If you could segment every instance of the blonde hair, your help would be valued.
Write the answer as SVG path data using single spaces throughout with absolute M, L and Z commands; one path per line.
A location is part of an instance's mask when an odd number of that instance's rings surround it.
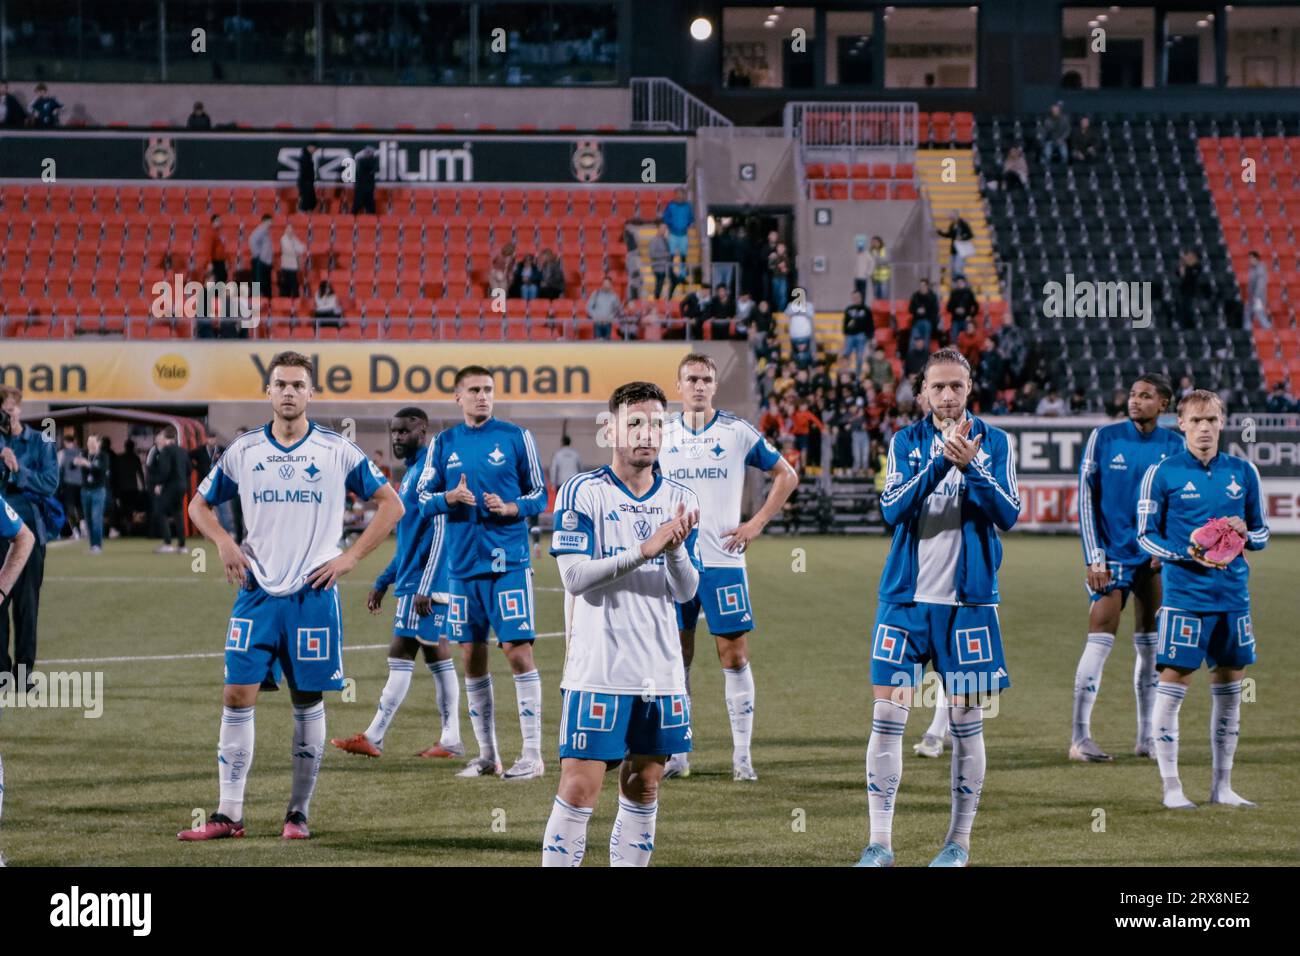
M 1217 405 L 1218 413 L 1221 418 L 1225 416 L 1225 406 L 1220 396 L 1213 391 L 1206 389 L 1194 389 L 1186 395 L 1178 402 L 1177 413 L 1180 418 L 1184 417 L 1184 411 L 1187 407 L 1213 403 Z

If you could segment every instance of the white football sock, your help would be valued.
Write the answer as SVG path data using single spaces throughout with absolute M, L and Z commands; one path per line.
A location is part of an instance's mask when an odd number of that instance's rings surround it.
M 1234 796 L 1231 785 L 1231 774 L 1240 731 L 1241 680 L 1227 683 L 1211 685 L 1212 719 L 1211 724 L 1211 742 L 1213 777 L 1211 792 L 1211 800 L 1223 798 L 1229 802 Z
M 982 724 L 982 708 L 952 705 L 950 709 L 951 731 L 953 740 L 951 770 L 952 807 L 950 827 L 945 842 L 954 842 L 969 850 L 971 832 L 983 787 L 986 768 L 986 755 Z
M 1090 718 L 1100 685 L 1105 662 L 1113 646 L 1114 634 L 1093 632 L 1088 634 L 1086 644 L 1077 666 L 1074 684 L 1072 742 L 1077 742 L 1091 737 Z
M 878 843 L 892 851 L 892 823 L 897 791 L 901 780 L 902 760 L 902 740 L 909 708 L 884 699 L 876 699 L 873 704 L 872 728 L 866 753 L 867 794 L 870 825 L 870 843 Z
M 735 669 L 723 668 L 726 704 L 731 724 L 733 740 L 733 762 L 750 759 L 755 694 L 753 677 L 749 662 Z
M 218 749 L 220 801 L 217 812 L 236 822 L 242 821 L 244 793 L 247 777 L 252 765 L 254 746 L 254 707 L 241 708 L 223 707 Z
M 292 752 L 292 788 L 288 812 L 301 812 L 305 818 L 309 815 L 309 805 L 313 795 L 324 750 L 326 735 L 325 709 L 323 700 L 306 707 L 293 706 L 294 729 Z
M 647 867 L 653 850 L 657 815 L 657 800 L 647 805 L 638 804 L 620 794 L 618 811 L 611 835 L 609 849 L 611 867 Z
M 557 796 L 554 801 L 552 812 L 548 820 L 543 842 L 542 863 L 543 867 L 578 867 L 586 853 L 587 828 L 594 809 L 571 806 Z
M 466 677 L 465 686 L 469 714 L 481 757 L 494 762 L 500 762 L 495 729 L 493 683 L 492 676 L 489 674 L 482 677 L 474 678 Z
M 1134 685 L 1137 713 L 1137 741 L 1144 741 L 1152 736 L 1152 711 L 1159 674 L 1156 668 L 1156 658 L 1158 639 L 1158 632 L 1136 632 L 1134 636 L 1135 658 Z
M 1180 683 L 1161 681 L 1157 686 L 1155 703 L 1153 709 L 1153 720 L 1155 751 L 1162 782 L 1166 807 L 1189 802 L 1183 794 L 1178 769 L 1179 726 L 1178 713 L 1186 694 L 1186 687 Z
M 389 676 L 381 693 L 376 713 L 365 733 L 366 738 L 378 748 L 382 750 L 385 733 L 409 689 L 414 667 L 414 661 L 388 657 Z
M 942 681 L 940 681 L 937 690 L 934 713 L 932 720 L 924 735 L 942 739 L 949 731 L 949 715 L 947 701 L 943 690 Z
M 541 756 L 541 728 L 542 686 L 539 672 L 535 669 L 526 673 L 514 675 L 515 685 L 523 747 L 522 757 L 539 760 Z
M 461 742 L 459 719 L 459 684 L 454 661 L 448 657 L 448 660 L 427 662 L 428 667 L 435 680 L 436 692 L 436 702 L 441 721 L 441 732 L 440 743 L 445 747 L 459 746 Z

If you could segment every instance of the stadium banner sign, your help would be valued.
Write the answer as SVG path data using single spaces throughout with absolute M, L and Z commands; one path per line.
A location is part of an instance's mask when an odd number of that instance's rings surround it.
M 437 186 L 467 184 L 602 184 L 635 186 L 684 183 L 687 178 L 687 138 L 660 136 L 563 136 L 423 135 L 402 133 L 342 134 L 87 132 L 61 131 L 56 135 L 33 132 L 0 134 L 0 179 L 39 182 L 53 173 L 59 182 L 85 180 L 108 181 L 208 182 L 217 181 L 296 184 L 300 152 L 307 143 L 316 144 L 317 185 L 351 184 L 355 179 L 354 155 L 366 145 L 375 149 L 378 161 L 377 186 Z
M 34 343 L 5 340 L 0 356 L 0 383 L 22 388 L 28 400 L 52 402 L 139 403 L 198 403 L 257 400 L 263 396 L 271 357 L 289 347 L 306 353 L 315 365 L 316 399 L 334 401 L 424 402 L 451 400 L 457 369 L 470 364 L 486 365 L 494 374 L 498 401 L 606 403 L 614 388 L 632 380 L 652 380 L 671 393 L 679 362 L 689 349 L 689 343 L 642 343 L 629 348 L 607 343 L 416 343 L 200 342 L 191 341 Z M 747 373 L 743 349 L 708 349 L 719 366 L 719 378 Z
M 1043 532 L 1078 533 L 1078 486 L 1076 481 L 1065 478 L 1030 478 L 1020 480 L 1021 513 L 1014 530 Z M 1264 478 L 1260 479 L 1265 518 L 1272 533 L 1300 534 L 1300 478 Z
M 1115 423 L 1116 419 L 1094 418 L 1072 418 L 1052 419 L 1017 417 L 1013 418 L 987 418 L 986 422 L 1006 431 L 1016 452 L 1016 468 L 1019 477 L 1077 477 L 1088 438 L 1094 428 Z M 1224 428 L 1220 446 L 1223 451 L 1248 459 L 1256 465 L 1262 478 L 1300 478 L 1300 428 L 1255 428 L 1247 441 L 1242 428 Z M 1171 418 L 1169 425 L 1176 429 L 1176 423 Z

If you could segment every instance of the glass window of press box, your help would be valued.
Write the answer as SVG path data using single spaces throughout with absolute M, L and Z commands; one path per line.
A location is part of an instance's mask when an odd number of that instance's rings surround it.
M 163 0 L 0 0 L 4 66 L 11 81 L 209 82 L 371 84 L 503 84 L 536 85 L 612 84 L 619 81 L 619 22 L 624 2 L 449 2 L 445 0 Z
M 885 37 L 885 87 L 898 89 L 973 88 L 978 84 L 978 57 L 979 7 L 910 7 L 892 6 L 886 8 L 883 16 Z
M 1300 7 L 1253 7 L 1233 5 L 1224 9 L 1226 40 L 1225 72 L 1227 87 L 1267 88 L 1300 86 Z
M 1155 27 L 1156 15 L 1154 8 L 1105 6 L 1101 7 L 1071 7 L 1062 9 L 1062 87 L 1075 89 L 1149 88 L 1156 85 Z
M 729 88 L 810 88 L 816 86 L 815 65 L 815 11 L 811 8 L 777 5 L 757 7 L 727 7 L 722 12 L 722 83 Z

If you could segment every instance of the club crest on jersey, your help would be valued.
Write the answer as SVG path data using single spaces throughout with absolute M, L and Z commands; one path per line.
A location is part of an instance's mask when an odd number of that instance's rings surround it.
M 1238 483 L 1235 475 L 1233 475 L 1225 490 L 1230 498 L 1235 500 L 1241 498 L 1244 491 L 1243 487 Z
M 499 609 L 502 620 L 520 620 L 527 618 L 527 610 L 526 595 L 524 589 L 510 589 L 501 592 L 498 596 Z
M 1252 646 L 1255 642 L 1252 620 L 1250 614 L 1242 615 L 1237 618 L 1237 631 L 1238 645 L 1241 647 Z
M 230 651 L 245 652 L 249 649 L 253 624 L 251 619 L 230 618 L 228 633 L 225 650 Z
M 330 636 L 329 628 L 298 628 L 297 633 L 297 659 L 305 661 L 316 660 L 329 660 Z
M 309 482 L 315 482 L 320 479 L 322 472 L 313 462 L 304 471 L 305 479 Z M 378 470 L 372 462 L 370 465 L 372 472 L 376 477 L 380 477 Z
M 649 523 L 643 519 L 639 519 L 634 523 L 633 528 L 634 532 L 638 539 L 643 541 L 649 538 L 651 534 L 651 529 Z
M 968 665 L 991 662 L 992 655 L 990 631 L 988 627 L 958 629 L 956 633 L 956 639 L 959 664 Z
M 907 643 L 907 631 L 903 629 L 884 624 L 880 624 L 877 629 L 873 645 L 872 658 L 895 664 L 902 663 Z
M 1199 644 L 1201 629 L 1201 619 L 1197 616 L 1170 614 L 1167 622 L 1170 647 L 1177 646 L 1196 648 Z
M 715 458 L 719 458 L 725 453 L 725 449 L 719 444 L 715 444 L 710 450 L 715 457 Z
M 579 702 L 577 722 L 577 731 L 610 731 L 616 726 L 619 701 L 616 695 L 582 691 L 579 695 Z
M 679 728 L 689 725 L 689 708 L 683 695 L 671 695 L 665 705 L 660 709 L 661 729 Z
M 738 583 L 724 586 L 717 588 L 716 593 L 719 609 L 722 614 L 744 613 L 747 609 L 744 585 Z
M 495 466 L 503 465 L 506 461 L 507 457 L 500 449 L 499 444 L 496 444 L 493 451 L 486 456 L 488 461 Z
M 282 464 L 278 470 L 279 477 L 286 480 L 291 479 L 295 473 L 293 465 L 287 464 Z
M 447 615 L 447 623 L 454 625 L 462 625 L 468 623 L 467 610 L 467 600 L 466 596 L 453 594 L 448 604 Z
M 453 451 L 447 460 L 446 464 L 446 468 L 461 467 L 462 463 L 456 451 Z

